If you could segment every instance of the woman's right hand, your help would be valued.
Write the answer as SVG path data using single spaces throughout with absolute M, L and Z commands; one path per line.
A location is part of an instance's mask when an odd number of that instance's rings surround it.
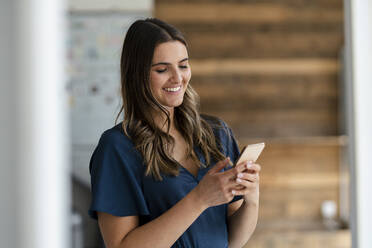
M 241 163 L 234 167 L 226 171 L 220 172 L 223 168 L 229 164 L 230 159 L 226 158 L 225 160 L 222 160 L 215 164 L 205 175 L 199 183 L 195 190 L 198 196 L 198 198 L 201 202 L 206 208 L 223 204 L 230 202 L 234 196 L 234 190 L 241 190 L 242 186 L 236 183 L 236 179 L 238 174 L 246 169 L 245 163 Z

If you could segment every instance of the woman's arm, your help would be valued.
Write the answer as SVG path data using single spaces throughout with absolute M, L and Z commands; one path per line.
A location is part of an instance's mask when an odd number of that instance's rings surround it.
M 247 164 L 247 171 L 241 173 L 240 181 L 236 182 L 240 184 L 246 188 L 237 192 L 237 195 L 244 195 L 244 201 L 240 200 L 229 205 L 228 210 L 228 217 L 229 239 L 229 247 L 235 248 L 239 248 L 244 246 L 248 241 L 253 233 L 256 227 L 258 218 L 259 200 L 259 176 L 260 166 L 257 164 Z
M 132 247 L 153 247 L 170 247 L 182 234 L 198 217 L 206 208 L 205 204 L 203 204 L 197 196 L 196 192 L 193 189 L 189 194 L 170 209 L 160 216 L 152 221 L 142 226 L 138 226 L 138 216 L 118 217 L 103 213 L 99 213 L 99 224 L 101 232 L 107 248 Z
M 248 203 L 244 201 L 238 210 L 230 216 L 228 217 L 229 237 L 229 248 L 242 247 L 246 244 L 255 230 L 258 218 L 258 203 Z

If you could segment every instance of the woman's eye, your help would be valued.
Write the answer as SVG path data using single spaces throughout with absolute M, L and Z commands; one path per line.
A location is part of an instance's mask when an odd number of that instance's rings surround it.
M 178 66 L 182 69 L 185 69 L 189 67 L 186 65 L 184 66 Z
M 156 70 L 158 73 L 162 73 L 166 71 L 166 69 L 160 69 Z

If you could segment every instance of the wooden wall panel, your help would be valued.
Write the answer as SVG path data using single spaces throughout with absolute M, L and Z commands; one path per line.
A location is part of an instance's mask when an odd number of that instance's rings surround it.
M 317 75 L 312 77 L 290 76 L 285 77 L 281 76 L 256 76 L 258 77 L 242 76 L 233 78 L 224 76 L 216 77 L 218 76 L 204 77 L 193 76 L 191 84 L 198 93 L 201 99 L 202 107 L 206 110 L 220 109 L 222 111 L 226 109 L 240 111 L 243 109 L 249 109 L 253 110 L 262 109 L 271 109 L 275 110 L 284 109 L 309 109 L 324 108 L 337 110 L 338 102 L 338 93 L 337 86 L 333 76 L 321 76 Z
M 230 27 L 230 29 L 215 31 L 202 31 L 198 32 L 193 30 L 185 32 L 189 43 L 191 58 L 239 58 L 243 57 L 256 58 L 263 58 L 300 57 L 304 58 L 309 57 L 326 57 L 331 58 L 336 56 L 343 41 L 342 36 L 340 36 L 338 30 L 334 31 L 319 32 L 315 31 L 311 32 L 291 31 L 287 32 L 277 31 L 266 31 L 256 32 L 252 31 L 238 32 Z
M 333 186 L 333 188 L 327 187 L 319 187 L 316 189 L 287 189 L 281 188 L 281 190 L 272 190 L 265 188 L 260 191 L 260 202 L 259 221 L 264 222 L 283 221 L 289 223 L 292 221 L 302 221 L 303 223 L 312 222 L 317 222 L 321 223 L 321 212 L 320 210 L 322 202 L 326 200 L 331 200 L 337 203 L 339 200 L 337 186 Z
M 262 24 L 279 23 L 294 22 L 298 23 L 315 22 L 322 23 L 326 22 L 331 23 L 338 23 L 342 22 L 343 14 L 342 9 L 336 8 L 332 8 L 324 9 L 321 5 L 313 6 L 284 5 L 276 1 L 277 2 L 265 3 L 256 2 L 252 3 L 198 3 L 196 8 L 196 4 L 187 2 L 174 4 L 170 3 L 162 3 L 160 2 L 155 5 L 155 11 L 158 17 L 160 17 L 169 22 L 175 22 L 224 23 L 245 23 L 245 22 Z
M 337 114 L 332 110 L 322 109 L 318 109 L 306 111 L 302 109 L 280 110 L 261 110 L 243 111 L 238 112 L 226 110 L 224 111 L 218 110 L 201 111 L 204 112 L 221 117 L 224 120 L 232 127 L 237 137 L 276 137 L 299 136 L 311 136 L 332 135 L 337 135 L 337 130 L 334 129 L 337 127 Z
M 337 59 L 311 58 L 293 58 L 285 59 L 282 58 L 278 59 L 202 59 L 192 60 L 191 62 L 192 74 L 201 76 L 224 75 L 228 75 L 232 76 L 239 75 L 284 75 L 282 76 L 291 75 L 299 75 L 308 76 L 321 75 L 336 74 L 339 70 L 339 65 Z
M 277 22 L 268 24 L 262 23 L 239 23 L 239 22 L 231 24 L 226 22 L 220 23 L 216 23 L 212 22 L 208 23 L 199 23 L 198 21 L 192 22 L 182 22 L 172 21 L 171 24 L 175 26 L 179 29 L 185 34 L 187 38 L 195 32 L 200 33 L 206 32 L 224 34 L 225 32 L 229 32 L 229 34 L 238 33 L 243 35 L 258 33 L 271 33 L 284 32 L 293 33 L 298 32 L 299 34 L 312 33 L 322 33 L 329 32 L 341 37 L 342 39 L 343 26 L 343 22 L 308 22 L 300 24 L 296 22 Z
M 308 7 L 312 7 L 335 8 L 339 9 L 343 7 L 343 2 L 339 0 L 314 0 L 310 1 L 306 0 L 280 0 L 280 4 L 286 6 L 302 7 L 303 8 Z M 190 3 L 194 4 L 207 3 L 212 3 L 216 4 L 221 3 L 226 3 L 226 0 L 156 0 L 156 4 L 164 4 L 168 3 L 169 4 Z M 229 0 L 228 3 L 241 4 L 250 4 L 259 3 L 263 4 L 272 3 L 278 3 L 278 1 L 276 0 Z
M 338 92 L 335 74 L 306 76 L 302 75 L 235 75 L 234 77 L 213 75 L 209 76 L 193 76 L 191 83 L 200 96 L 202 112 L 213 114 L 221 117 L 232 127 L 238 137 L 247 137 L 304 136 L 337 135 L 337 128 Z
M 339 174 L 340 144 L 333 144 L 326 143 L 308 144 L 292 143 L 282 144 L 266 142 L 266 146 L 258 161 L 262 168 L 260 175 L 260 221 L 299 221 L 308 222 L 321 221 L 321 212 L 320 214 L 321 203 L 326 200 L 332 200 L 339 203 L 339 193 L 338 189 L 339 181 Z
M 351 248 L 351 235 L 348 230 L 328 231 L 318 231 L 309 230 L 311 231 L 304 230 L 306 231 L 288 232 L 279 230 L 274 232 L 266 232 L 268 231 L 259 232 L 255 235 L 248 242 L 244 247 L 245 248 L 251 247 L 258 248 L 300 248 L 325 248 L 323 247 L 332 248 Z

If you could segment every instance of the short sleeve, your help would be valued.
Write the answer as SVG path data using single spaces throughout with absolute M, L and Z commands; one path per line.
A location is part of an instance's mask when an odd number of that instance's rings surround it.
M 135 153 L 133 146 L 122 133 L 110 129 L 103 133 L 96 148 L 93 153 L 90 162 L 89 167 L 91 178 L 91 194 L 92 198 L 90 208 L 87 213 L 93 218 L 98 220 L 97 211 L 104 212 L 117 216 L 129 216 L 148 215 L 149 211 L 145 199 L 142 188 L 143 169 L 141 169 L 141 161 Z

